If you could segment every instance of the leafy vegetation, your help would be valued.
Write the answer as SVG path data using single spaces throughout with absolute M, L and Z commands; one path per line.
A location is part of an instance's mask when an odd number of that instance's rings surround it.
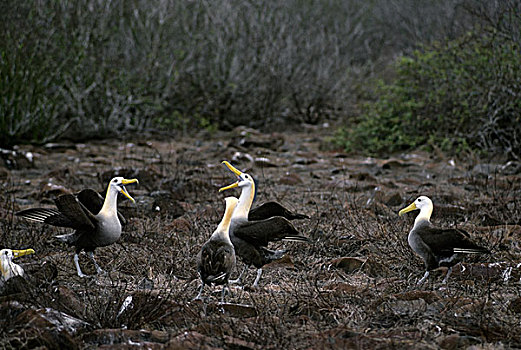
M 483 154 L 505 153 L 514 158 L 518 158 L 521 150 L 521 87 L 519 83 L 521 76 L 521 50 L 518 30 L 521 23 L 521 12 L 512 7 L 506 9 L 496 21 L 448 42 L 436 42 L 399 59 L 396 63 L 396 77 L 388 84 L 379 79 L 375 84 L 372 101 L 365 104 L 358 122 L 350 128 L 344 128 L 338 132 L 336 141 L 349 150 L 361 150 L 371 153 L 388 153 L 422 146 L 438 148 L 451 153 L 470 151 Z
M 312 123 L 349 113 L 359 87 L 394 54 L 411 47 L 411 43 L 451 36 L 467 26 L 467 19 L 453 0 L 445 0 L 433 5 L 431 1 L 335 1 L 293 0 L 284 2 L 223 0 L 208 2 L 191 2 L 156 0 L 130 2 L 126 1 L 94 2 L 85 0 L 38 2 L 8 0 L 0 4 L 0 28 L 5 35 L 0 36 L 0 135 L 0 145 L 7 146 L 22 142 L 43 142 L 61 137 L 78 139 L 111 136 L 154 128 L 189 131 L 195 128 L 224 129 L 241 124 L 257 127 L 272 126 L 276 123 L 307 122 Z

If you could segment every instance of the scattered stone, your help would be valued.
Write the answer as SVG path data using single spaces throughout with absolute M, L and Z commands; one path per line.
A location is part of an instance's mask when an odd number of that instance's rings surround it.
M 171 339 L 165 346 L 165 350 L 216 350 L 222 348 L 222 343 L 216 339 L 206 336 L 198 332 L 192 331 L 187 331 Z
M 323 287 L 324 290 L 333 291 L 341 293 L 353 294 L 353 293 L 358 295 L 364 292 L 360 287 L 349 283 L 343 282 L 328 282 L 330 283 L 326 283 Z
M 266 168 L 274 168 L 279 166 L 268 159 L 270 158 L 262 157 L 257 157 L 256 159 L 255 157 L 254 163 L 257 167 Z
M 303 182 L 300 176 L 295 173 L 287 172 L 279 179 L 279 183 L 281 184 L 290 185 L 295 185 L 303 183 Z
M 21 169 L 34 168 L 34 156 L 32 152 L 28 152 L 11 150 L 0 148 L 0 158 L 2 158 L 5 165 L 7 169 Z
M 444 337 L 439 341 L 439 345 L 441 349 L 449 350 L 466 349 L 473 345 L 481 344 L 481 340 L 478 338 L 470 336 L 461 336 L 457 334 L 454 334 Z
M 47 181 L 45 181 L 40 184 L 40 188 L 39 190 L 38 197 L 40 200 L 43 199 L 51 199 L 56 198 L 61 195 L 70 193 L 72 192 L 63 186 L 52 183 L 55 179 L 51 178 Z
M 245 162 L 254 162 L 254 157 L 247 153 L 239 152 L 235 152 L 232 157 L 230 161 L 234 164 L 239 164 Z

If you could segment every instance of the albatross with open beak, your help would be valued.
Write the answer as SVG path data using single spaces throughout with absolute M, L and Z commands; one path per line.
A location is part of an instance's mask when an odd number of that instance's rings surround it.
M 449 268 L 443 282 L 446 283 L 452 271 L 452 267 L 461 261 L 463 254 L 490 254 L 489 250 L 478 245 L 471 241 L 469 234 L 464 230 L 452 228 L 445 229 L 436 227 L 429 221 L 433 210 L 433 203 L 427 196 L 420 196 L 409 206 L 399 211 L 400 216 L 408 212 L 415 210 L 420 210 L 413 227 L 408 236 L 408 242 L 414 252 L 422 258 L 425 264 L 426 271 L 423 277 L 419 280 L 417 284 L 421 284 L 428 278 L 430 271 L 442 266 Z
M 15 215 L 31 220 L 48 224 L 55 226 L 72 228 L 77 230 L 73 233 L 57 236 L 56 238 L 76 248 L 74 260 L 78 276 L 85 277 L 79 265 L 79 254 L 83 249 L 92 260 L 98 274 L 103 272 L 93 257 L 95 248 L 111 245 L 120 238 L 122 230 L 122 222 L 125 223 L 124 218 L 117 212 L 117 194 L 121 193 L 133 202 L 135 202 L 124 187 L 129 184 L 138 183 L 138 179 L 125 179 L 121 177 L 115 177 L 109 183 L 105 198 L 101 197 L 98 192 L 88 189 L 81 191 L 78 195 L 66 194 L 54 199 L 57 209 L 43 208 L 33 208 L 17 212 Z
M 32 254 L 35 252 L 33 249 L 17 250 L 6 249 L 2 249 L 0 252 L 0 270 L 1 274 L 0 283 L 0 287 L 9 279 L 15 276 L 24 276 L 24 271 L 22 267 L 14 263 L 12 259 L 18 258 L 22 256 Z
M 282 240 L 305 242 L 309 242 L 309 240 L 298 232 L 288 219 L 281 216 L 276 216 L 254 221 L 249 220 L 249 212 L 255 196 L 255 180 L 248 174 L 242 172 L 234 167 L 228 161 L 222 161 L 237 177 L 237 182 L 222 188 L 218 191 L 224 191 L 233 188 L 241 188 L 241 193 L 238 202 L 231 219 L 230 230 L 230 237 L 235 249 L 235 252 L 246 265 L 257 267 L 257 276 L 253 284 L 254 288 L 257 286 L 262 274 L 262 267 L 267 264 L 282 257 L 285 252 L 284 250 L 276 251 L 269 250 L 267 247 L 269 243 Z

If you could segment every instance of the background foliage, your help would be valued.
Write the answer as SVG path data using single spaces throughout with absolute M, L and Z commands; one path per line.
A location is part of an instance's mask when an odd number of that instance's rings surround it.
M 152 129 L 189 131 L 199 127 L 227 129 L 240 124 L 269 129 L 281 124 L 316 123 L 326 120 L 336 120 L 344 124 L 335 141 L 349 150 L 372 152 L 404 149 L 424 144 L 439 144 L 447 149 L 479 147 L 516 152 L 516 142 L 506 131 L 517 105 L 515 95 L 519 84 L 509 85 L 518 78 L 519 6 L 515 1 L 494 2 L 465 0 L 419 1 L 292 0 L 283 2 L 223 0 L 213 1 L 69 1 L 63 0 L 40 2 L 7 0 L 0 4 L 0 28 L 5 35 L 0 37 L 0 145 L 7 146 L 22 142 L 44 142 L 62 137 L 77 139 L 111 136 Z M 482 130 L 471 130 L 462 124 L 478 111 Z M 439 133 L 418 135 L 418 131 L 430 130 L 436 118 L 445 123 Z M 479 89 L 474 89 L 473 79 L 479 81 Z
M 374 99 L 363 106 L 361 116 L 353 128 L 342 128 L 337 135 L 337 141 L 349 150 L 364 149 L 374 153 L 393 152 L 421 146 L 437 147 L 447 152 L 475 151 L 483 155 L 489 153 L 507 153 L 509 157 L 518 159 L 521 149 L 521 101 L 520 70 L 521 56 L 519 36 L 521 14 L 518 5 L 502 7 L 495 17 L 489 17 L 483 8 L 475 9 L 476 18 L 482 18 L 481 25 L 454 40 L 431 43 L 398 60 L 396 64 L 396 77 L 387 83 L 380 79 L 375 84 L 373 93 Z

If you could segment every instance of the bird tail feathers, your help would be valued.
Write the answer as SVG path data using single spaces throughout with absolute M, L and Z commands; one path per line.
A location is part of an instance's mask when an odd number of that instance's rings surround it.
M 282 239 L 283 241 L 287 241 L 304 242 L 309 243 L 309 239 L 303 236 L 297 235 L 289 235 L 291 236 L 287 236 Z
M 452 250 L 456 253 L 469 254 L 480 254 L 485 253 L 490 254 L 490 252 L 488 249 L 480 247 L 475 247 L 477 248 L 455 248 Z

